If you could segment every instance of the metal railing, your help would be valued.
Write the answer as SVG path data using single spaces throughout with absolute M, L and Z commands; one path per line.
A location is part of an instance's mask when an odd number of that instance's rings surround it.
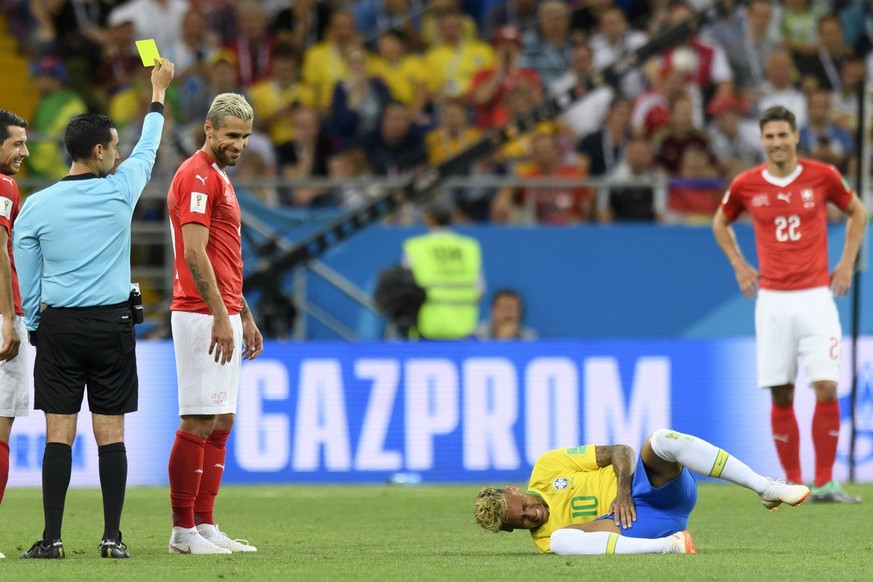
M 151 314 L 167 312 L 172 293 L 173 279 L 173 247 L 165 206 L 169 180 L 155 177 L 146 187 L 134 215 L 132 226 L 132 277 L 152 292 L 144 295 L 144 302 Z M 513 176 L 489 175 L 449 177 L 442 187 L 444 191 L 468 188 L 589 188 L 595 191 L 601 188 L 646 187 L 667 188 L 676 181 L 662 175 L 655 181 L 614 181 L 607 179 L 518 178 Z M 289 180 L 273 178 L 233 178 L 237 191 L 272 188 L 290 191 L 296 188 L 322 188 L 327 190 L 356 187 L 372 192 L 388 192 L 401 187 L 407 182 L 402 178 L 366 177 L 339 180 L 324 178 Z M 305 274 L 297 273 L 294 277 L 294 296 L 297 309 L 311 316 L 336 332 L 341 338 L 354 339 L 353 331 L 332 317 L 329 310 L 306 300 Z M 368 309 L 376 311 L 369 294 L 320 261 L 313 260 L 304 269 L 328 282 L 344 294 Z M 280 236 L 268 225 L 244 213 L 243 220 L 245 226 L 253 229 L 265 238 L 272 239 L 281 250 L 286 250 L 294 244 Z M 325 209 L 312 210 L 295 207 L 293 216 L 288 216 L 282 231 L 302 226 L 317 218 L 324 219 Z M 50 185 L 54 181 L 24 176 L 17 180 L 23 193 L 31 193 Z M 529 198 L 521 213 L 523 224 L 535 224 L 533 200 Z M 306 339 L 305 318 L 299 317 L 294 333 L 295 339 Z M 350 209 L 337 207 L 336 214 Z M 865 196 L 869 208 L 871 197 Z

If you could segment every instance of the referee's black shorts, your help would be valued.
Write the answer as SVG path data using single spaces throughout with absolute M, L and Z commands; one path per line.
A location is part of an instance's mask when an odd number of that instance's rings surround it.
M 117 415 L 137 411 L 138 381 L 136 362 L 134 326 L 128 301 L 119 304 L 96 307 L 62 308 L 47 307 L 42 313 L 38 330 L 36 355 L 34 366 L 34 408 L 55 414 L 74 414 L 80 411 L 85 389 L 87 384 L 89 410 L 94 414 Z

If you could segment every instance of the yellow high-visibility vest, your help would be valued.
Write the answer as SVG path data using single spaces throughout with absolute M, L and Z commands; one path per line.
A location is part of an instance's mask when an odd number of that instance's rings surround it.
M 430 339 L 463 339 L 471 334 L 478 323 L 480 291 L 479 285 L 482 264 L 480 244 L 475 239 L 448 231 L 439 231 L 407 239 L 404 243 L 404 251 L 417 283 L 426 290 L 427 297 L 418 314 L 417 329 L 419 336 Z

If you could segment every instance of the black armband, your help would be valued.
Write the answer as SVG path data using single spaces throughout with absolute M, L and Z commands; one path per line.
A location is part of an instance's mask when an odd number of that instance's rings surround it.
M 156 112 L 161 114 L 162 116 L 164 113 L 164 104 L 157 102 L 152 102 L 149 108 L 149 112 Z

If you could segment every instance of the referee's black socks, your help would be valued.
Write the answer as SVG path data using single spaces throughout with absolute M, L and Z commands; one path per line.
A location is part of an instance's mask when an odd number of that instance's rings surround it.
M 70 445 L 52 442 L 45 445 L 42 473 L 42 485 L 45 526 L 43 540 L 47 545 L 60 538 L 65 504 L 66 494 L 70 483 L 72 463 L 72 450 Z
M 122 441 L 98 447 L 99 463 L 99 475 L 103 499 L 104 521 L 104 527 L 103 540 L 119 540 L 119 532 L 121 515 L 124 503 L 128 468 L 125 445 Z

